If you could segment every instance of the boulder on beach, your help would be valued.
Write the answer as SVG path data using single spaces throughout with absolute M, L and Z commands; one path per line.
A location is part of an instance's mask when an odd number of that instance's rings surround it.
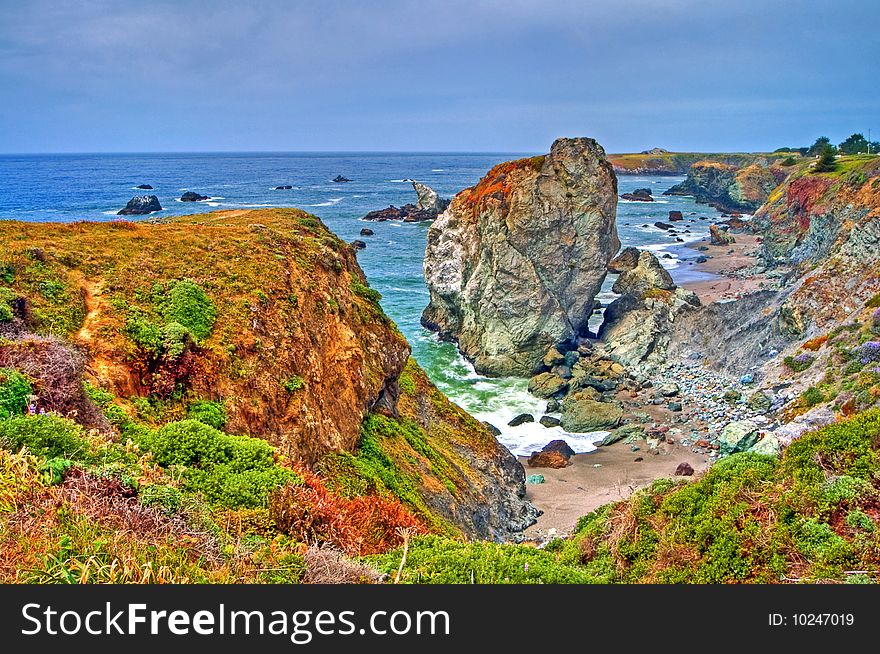
M 654 255 L 647 250 L 639 253 L 636 266 L 620 275 L 612 287 L 613 292 L 622 295 L 628 295 L 642 299 L 650 290 L 673 291 L 676 287 L 669 272 L 662 266 Z
M 180 201 L 185 202 L 195 202 L 204 201 L 210 199 L 209 196 L 205 196 L 195 192 L 191 191 L 187 191 L 180 196 Z
M 752 447 L 758 440 L 759 436 L 758 427 L 754 422 L 747 420 L 729 422 L 724 428 L 719 436 L 720 454 L 727 455 L 745 451 Z
M 142 215 L 163 210 L 156 195 L 142 195 L 133 197 L 122 210 L 118 211 L 116 215 Z
M 712 245 L 721 246 L 733 244 L 736 242 L 734 237 L 718 225 L 716 224 L 712 224 L 709 229 L 710 235 L 710 241 Z
M 550 468 L 557 469 L 566 467 L 571 465 L 571 460 L 560 453 L 555 451 L 547 452 L 534 452 L 527 460 L 527 466 L 537 468 Z
M 336 182 L 337 183 L 341 183 L 350 182 L 351 180 L 341 175 L 337 175 L 332 181 Z
M 622 408 L 618 404 L 596 400 L 589 396 L 584 396 L 581 391 L 568 396 L 562 403 L 562 426 L 566 431 L 575 432 L 590 432 L 614 428 L 618 426 L 623 416 Z
M 676 468 L 674 474 L 676 476 L 692 476 L 694 473 L 694 469 L 689 463 L 685 462 L 681 462 Z
M 555 439 L 543 447 L 541 451 L 544 452 L 558 452 L 567 458 L 575 455 L 575 451 L 571 448 L 565 440 L 559 439 Z

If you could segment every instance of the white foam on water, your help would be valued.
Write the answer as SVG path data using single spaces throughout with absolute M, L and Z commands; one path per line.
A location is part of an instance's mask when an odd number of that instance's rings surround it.
M 537 421 L 545 414 L 547 402 L 528 393 L 527 380 L 516 378 L 488 378 L 476 373 L 471 364 L 460 356 L 450 366 L 446 373 L 462 382 L 472 382 L 464 386 L 451 387 L 447 384 L 439 384 L 444 393 L 453 401 L 479 420 L 490 423 L 501 431 L 497 439 L 515 455 L 527 455 L 540 450 L 552 440 L 563 439 L 579 454 L 596 450 L 595 442 L 605 437 L 609 432 L 570 433 L 559 427 L 546 428 Z M 507 425 L 513 418 L 526 412 L 534 416 L 535 421 L 514 427 Z
M 304 206 L 315 207 L 319 207 L 332 206 L 340 202 L 345 198 L 331 198 L 324 202 L 313 204 L 304 205 Z

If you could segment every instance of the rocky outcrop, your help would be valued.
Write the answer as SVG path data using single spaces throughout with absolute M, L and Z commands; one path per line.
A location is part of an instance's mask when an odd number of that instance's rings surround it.
M 385 209 L 372 211 L 362 218 L 366 221 L 379 222 L 389 220 L 400 220 L 404 222 L 416 222 L 433 221 L 449 204 L 449 200 L 441 199 L 434 190 L 426 185 L 413 181 L 412 185 L 418 196 L 418 200 L 416 204 L 409 203 L 399 207 L 392 205 Z
M 628 367 L 635 367 L 645 363 L 659 363 L 664 361 L 669 343 L 673 325 L 681 315 L 699 306 L 699 300 L 693 292 L 677 287 L 668 273 L 651 252 L 642 251 L 636 267 L 620 275 L 613 286 L 613 291 L 622 295 L 608 306 L 604 315 L 604 321 L 599 331 L 599 338 L 604 341 L 606 350 L 613 359 Z
M 651 189 L 647 188 L 642 188 L 640 189 L 636 189 L 629 193 L 625 193 L 620 196 L 622 200 L 645 202 L 653 202 L 654 200 Z
M 697 202 L 708 204 L 722 211 L 733 212 L 753 212 L 766 201 L 779 181 L 770 169 L 757 163 L 741 168 L 721 163 L 709 161 L 701 161 L 694 164 L 688 172 L 686 180 L 664 192 L 664 195 L 689 195 L 694 197 Z
M 209 200 L 210 198 L 209 196 L 205 196 L 193 191 L 187 191 L 180 196 L 180 201 L 185 202 L 197 202 Z
M 736 242 L 734 236 L 727 231 L 716 224 L 711 224 L 709 230 L 711 245 L 721 246 L 733 244 Z
M 161 205 L 156 195 L 144 195 L 133 197 L 122 210 L 118 211 L 116 215 L 143 215 L 162 210 Z
M 418 197 L 416 207 L 421 210 L 430 211 L 439 214 L 448 207 L 451 200 L 440 198 L 435 190 L 428 186 L 413 180 L 412 185 Z
M 475 187 L 461 191 L 429 230 L 424 270 L 431 298 L 422 318 L 423 324 L 445 338 L 457 340 L 459 348 L 480 373 L 492 375 L 531 375 L 551 345 L 587 334 L 594 299 L 605 276 L 608 262 L 619 247 L 615 224 L 616 180 L 602 149 L 592 138 L 557 139 L 549 155 L 503 163 L 493 168 Z
M 638 264 L 641 251 L 634 247 L 626 247 L 609 262 L 608 267 L 609 272 L 619 274 L 634 269 Z

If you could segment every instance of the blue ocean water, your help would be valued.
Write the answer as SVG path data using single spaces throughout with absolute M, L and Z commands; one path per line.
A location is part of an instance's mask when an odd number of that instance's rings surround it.
M 547 429 L 534 422 L 510 428 L 506 423 L 518 413 L 529 412 L 540 418 L 546 403 L 529 395 L 523 379 L 490 379 L 477 375 L 452 344 L 442 343 L 420 326 L 419 317 L 428 300 L 422 267 L 428 223 L 369 222 L 375 236 L 360 237 L 361 217 L 372 210 L 416 201 L 409 179 L 421 180 L 446 198 L 473 184 L 494 164 L 526 154 L 508 153 L 240 153 L 196 154 L 149 154 L 0 155 L 0 219 L 39 221 L 111 220 L 134 194 L 157 194 L 164 210 L 157 215 L 183 215 L 214 210 L 271 207 L 298 207 L 317 215 L 345 241 L 361 238 L 369 245 L 357 255 L 371 285 L 382 294 L 382 305 L 412 345 L 414 355 L 440 389 L 470 413 L 503 429 L 500 440 L 515 453 L 527 453 L 564 434 L 560 428 Z M 675 226 L 688 241 L 703 237 L 717 212 L 686 197 L 662 196 L 662 192 L 683 178 L 624 176 L 618 179 L 620 194 L 645 186 L 652 189 L 656 202 L 619 202 L 617 222 L 622 245 L 652 249 L 678 280 L 700 275 L 691 271 L 692 259 L 698 255 L 652 224 L 667 219 L 669 210 L 681 210 L 686 220 Z M 597 434 L 563 435 L 579 451 L 590 451 Z M 177 199 L 188 189 L 211 197 L 207 202 L 183 203 Z M 608 279 L 600 299 L 606 302 L 613 298 Z M 138 184 L 151 184 L 153 191 L 137 191 Z M 348 183 L 334 183 L 337 174 L 351 179 Z M 279 185 L 292 185 L 292 190 L 273 190 Z

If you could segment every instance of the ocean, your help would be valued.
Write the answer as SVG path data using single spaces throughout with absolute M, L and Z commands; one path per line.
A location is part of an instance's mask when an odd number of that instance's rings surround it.
M 535 422 L 509 428 L 506 423 L 522 412 L 541 416 L 546 403 L 526 393 L 527 379 L 488 379 L 477 374 L 451 343 L 444 343 L 420 326 L 420 315 L 429 300 L 422 267 L 428 223 L 364 223 L 359 219 L 372 210 L 416 201 L 409 180 L 415 179 L 432 187 L 444 198 L 474 184 L 494 164 L 531 153 L 232 153 L 198 154 L 149 154 L 0 155 L 0 218 L 27 221 L 111 220 L 134 194 L 157 194 L 164 210 L 150 217 L 247 208 L 298 207 L 318 216 L 345 241 L 361 238 L 369 245 L 357 255 L 371 286 L 382 294 L 381 304 L 412 345 L 413 355 L 438 387 L 465 410 L 503 430 L 499 440 L 516 454 L 528 454 L 555 438 L 565 438 L 577 452 L 591 451 L 601 434 L 566 434 L 560 427 L 548 429 Z M 619 201 L 617 223 L 622 245 L 651 249 L 678 282 L 702 276 L 691 268 L 698 253 L 675 242 L 675 238 L 652 224 L 667 220 L 669 210 L 682 211 L 686 221 L 675 226 L 689 241 L 703 238 L 719 212 L 688 197 L 662 196 L 662 191 L 681 181 L 681 177 L 620 176 L 619 194 L 643 187 L 651 188 L 656 202 Z M 177 199 L 187 189 L 211 197 L 209 201 L 185 204 Z M 614 298 L 609 277 L 599 298 L 606 303 Z M 359 237 L 360 229 L 368 225 L 376 235 Z M 338 174 L 351 179 L 348 183 L 332 182 Z M 136 190 L 138 184 L 151 184 L 153 191 Z M 281 185 L 292 185 L 291 190 L 273 190 Z

